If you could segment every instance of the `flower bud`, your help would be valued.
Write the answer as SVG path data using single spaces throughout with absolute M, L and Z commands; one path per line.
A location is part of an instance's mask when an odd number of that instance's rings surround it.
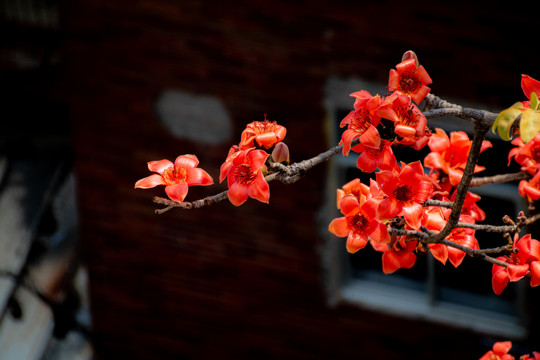
M 274 162 L 288 164 L 290 160 L 289 152 L 289 148 L 288 147 L 285 143 L 281 142 L 280 142 L 276 144 L 272 153 L 272 158 Z
M 411 59 L 415 59 L 416 65 L 417 68 L 419 65 L 419 61 L 417 56 L 414 51 L 410 50 L 409 50 L 405 52 L 402 57 L 402 62 Z

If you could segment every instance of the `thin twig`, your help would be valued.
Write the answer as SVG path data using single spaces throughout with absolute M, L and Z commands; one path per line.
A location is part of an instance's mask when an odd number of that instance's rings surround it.
M 496 232 L 503 233 L 512 232 L 516 231 L 517 227 L 517 225 L 500 225 L 500 226 L 485 224 L 474 224 L 462 222 L 458 222 L 456 225 L 457 228 L 468 228 L 476 230 L 484 231 L 489 232 Z
M 526 172 L 523 171 L 515 173 L 501 174 L 492 176 L 480 177 L 473 178 L 469 186 L 470 187 L 477 187 L 485 185 L 510 182 L 521 180 L 528 180 L 531 176 Z
M 478 257 L 493 264 L 499 265 L 504 267 L 508 267 L 508 263 L 497 259 L 487 255 L 483 252 L 477 249 L 473 249 L 446 239 L 443 239 L 440 243 L 444 245 L 452 247 L 462 251 L 472 256 Z M 499 251 L 501 252 L 506 250 L 506 248 Z M 492 250 L 494 249 L 489 249 Z
M 429 199 L 425 201 L 423 205 L 426 206 L 433 206 L 450 208 L 453 206 L 453 202 L 442 201 L 438 200 Z
M 286 184 L 294 183 L 304 176 L 306 172 L 317 165 L 327 161 L 334 156 L 338 154 L 342 151 L 343 145 L 338 145 L 309 159 L 296 163 L 287 166 L 279 163 L 272 163 L 269 167 L 271 171 L 264 179 L 268 182 L 278 180 Z M 228 191 L 226 191 L 191 202 L 178 202 L 168 199 L 160 197 L 154 197 L 153 202 L 157 204 L 166 205 L 165 208 L 155 210 L 156 214 L 161 214 L 174 208 L 189 209 L 197 209 L 206 206 L 211 205 L 224 200 L 228 198 Z M 360 139 L 356 138 L 351 142 L 351 146 L 358 145 Z

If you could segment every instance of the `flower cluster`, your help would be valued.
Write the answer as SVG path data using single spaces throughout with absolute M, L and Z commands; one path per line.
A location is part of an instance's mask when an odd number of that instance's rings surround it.
M 353 253 L 365 247 L 369 242 L 376 251 L 382 252 L 382 271 L 388 274 L 400 269 L 414 266 L 417 252 L 429 251 L 444 264 L 448 260 L 456 267 L 460 265 L 466 255 L 463 251 L 441 244 L 422 245 L 415 236 L 389 234 L 389 229 L 412 231 L 426 230 L 434 234 L 443 229 L 448 219 L 450 209 L 423 206 L 427 199 L 451 201 L 455 194 L 455 190 L 462 178 L 472 142 L 465 132 L 452 132 L 449 136 L 440 128 L 432 135 L 427 126 L 427 119 L 417 106 L 431 90 L 427 86 L 432 82 L 424 67 L 420 66 L 414 53 L 406 53 L 402 62 L 390 71 L 388 90 L 393 92 L 387 96 L 373 95 L 363 89 L 350 95 L 355 98 L 354 109 L 341 121 L 341 126 L 348 128 L 342 133 L 343 154 L 348 155 L 351 150 L 359 153 L 357 167 L 362 171 L 368 173 L 376 172 L 369 185 L 362 184 L 359 179 L 354 179 L 338 190 L 338 208 L 344 216 L 333 220 L 329 226 L 329 231 L 338 236 L 347 238 L 347 250 Z M 417 150 L 424 148 L 427 144 L 431 151 L 424 160 L 424 165 L 419 161 L 408 164 L 397 162 L 392 147 L 409 146 Z M 485 213 L 477 206 L 478 196 L 469 192 L 459 221 L 472 224 L 485 218 Z M 446 238 L 455 243 L 474 249 L 480 248 L 471 228 L 454 228 Z M 490 142 L 484 141 L 482 151 L 492 146 Z M 483 171 L 484 167 L 476 166 L 475 172 Z M 424 167 L 431 169 L 429 175 L 424 172 Z M 352 143 L 358 137 L 357 144 Z
M 490 350 L 483 355 L 479 360 L 513 360 L 516 358 L 508 353 L 512 347 L 511 341 L 505 341 L 501 342 L 497 342 L 493 345 L 492 350 Z M 540 360 L 540 352 L 533 351 L 533 357 L 527 354 L 520 356 L 519 360 L 527 360 L 529 359 Z
M 540 285 L 540 241 L 532 239 L 530 234 L 526 234 L 519 241 L 516 233 L 511 253 L 507 255 L 496 258 L 508 265 L 505 267 L 500 265 L 494 264 L 492 270 L 492 284 L 494 292 L 498 295 L 504 290 L 509 282 L 515 282 L 520 280 L 528 274 L 530 275 L 530 285 L 534 287 Z
M 493 146 L 488 140 L 474 145 L 475 153 L 470 157 L 473 142 L 464 131 L 454 131 L 448 134 L 442 129 L 429 130 L 427 122 L 428 113 L 423 113 L 418 106 L 429 95 L 432 80 L 414 52 L 408 51 L 389 74 L 386 95 L 373 95 L 364 89 L 350 94 L 354 99 L 353 109 L 342 119 L 340 126 L 345 129 L 341 137 L 340 146 L 332 149 L 333 154 L 341 152 L 345 157 L 357 152 L 356 166 L 359 170 L 372 175 L 367 185 L 357 178 L 350 181 L 337 190 L 336 205 L 342 216 L 333 219 L 328 226 L 329 231 L 339 237 L 346 237 L 346 251 L 355 253 L 369 245 L 381 255 L 383 273 L 390 274 L 400 269 L 409 269 L 415 265 L 418 254 L 429 253 L 442 264 L 450 263 L 456 268 L 462 264 L 466 254 L 481 256 L 492 263 L 492 289 L 499 296 L 509 284 L 527 277 L 532 287 L 540 286 L 540 242 L 528 234 L 519 237 L 520 226 L 529 223 L 522 212 L 513 230 L 501 230 L 509 245 L 481 250 L 475 232 L 490 227 L 477 224 L 487 217 L 478 204 L 480 196 L 468 191 L 470 176 L 486 169 L 476 163 L 478 155 Z M 239 143 L 231 146 L 227 156 L 219 171 L 220 184 L 227 178 L 228 190 L 217 195 L 218 201 L 228 198 L 233 205 L 240 206 L 250 198 L 269 204 L 270 191 L 267 179 L 289 174 L 298 167 L 289 164 L 289 149 L 283 141 L 287 131 L 285 127 L 267 119 L 263 121 L 252 121 L 242 131 Z M 516 103 L 496 116 L 492 128 L 505 140 L 511 140 L 515 147 L 508 153 L 508 165 L 514 160 L 521 168 L 519 191 L 531 204 L 540 197 L 540 82 L 527 75 L 522 75 L 521 87 L 528 100 Z M 168 198 L 166 203 L 189 208 L 184 202 L 190 186 L 214 184 L 213 179 L 205 170 L 198 168 L 199 160 L 194 154 L 179 155 L 174 162 L 165 159 L 148 162 L 148 168 L 153 174 L 137 181 L 134 188 L 147 189 L 163 184 Z M 512 346 L 510 341 L 496 343 L 480 360 L 495 359 L 515 359 L 509 352 Z M 400 147 L 429 150 L 423 160 L 409 163 L 398 161 L 395 155 Z M 522 355 L 519 360 L 540 359 L 540 353 L 533 351 L 533 357 Z M 197 203 L 210 204 L 215 200 L 211 197 Z M 485 255 L 495 253 L 497 257 Z
M 241 205 L 250 197 L 265 203 L 269 202 L 270 193 L 268 184 L 264 177 L 266 170 L 266 161 L 270 158 L 270 154 L 265 151 L 273 148 L 271 159 L 275 162 L 283 162 L 288 163 L 289 159 L 289 152 L 287 147 L 282 141 L 286 134 L 286 128 L 274 122 L 268 121 L 265 114 L 265 119 L 263 122 L 255 121 L 247 125 L 241 136 L 241 140 L 238 145 L 234 145 L 230 148 L 229 153 L 225 161 L 220 168 L 220 183 L 227 177 L 228 191 L 228 197 L 231 203 L 237 206 Z
M 220 183 L 227 177 L 228 190 L 227 195 L 232 204 L 238 206 L 242 204 L 250 197 L 265 203 L 269 202 L 269 186 L 264 177 L 266 170 L 266 163 L 269 158 L 274 162 L 289 163 L 289 149 L 282 141 L 286 134 L 286 128 L 274 122 L 268 121 L 265 114 L 265 121 L 255 121 L 247 125 L 241 135 L 240 143 L 231 147 L 227 157 L 220 169 Z M 194 185 L 213 185 L 213 179 L 207 172 L 197 167 L 199 161 L 195 155 L 180 155 L 173 164 L 168 160 L 152 161 L 148 163 L 148 168 L 157 173 L 136 182 L 135 187 L 146 189 L 165 184 L 165 191 L 169 198 L 175 202 L 182 203 L 187 195 L 188 187 Z M 271 155 L 266 152 L 273 148 Z
M 521 166 L 521 170 L 530 174 L 532 178 L 528 180 L 522 180 L 519 185 L 519 193 L 530 202 L 540 199 L 540 132 L 530 141 L 525 144 L 520 136 L 516 137 L 511 143 L 517 147 L 510 150 L 508 157 L 508 165 L 510 165 L 512 158 Z
M 368 185 L 355 178 L 337 190 L 337 207 L 342 216 L 331 221 L 328 230 L 337 236 L 347 238 L 346 249 L 352 254 L 369 245 L 376 251 L 382 253 L 382 270 L 386 274 L 414 266 L 418 253 L 430 253 L 443 264 L 450 262 L 455 268 L 461 265 L 467 253 L 475 256 L 480 247 L 475 235 L 476 223 L 484 220 L 487 214 L 477 205 L 481 197 L 467 190 L 457 193 L 467 168 L 468 180 L 472 173 L 481 172 L 485 168 L 475 163 L 467 166 L 473 142 L 464 131 L 454 131 L 448 134 L 442 129 L 429 130 L 426 116 L 418 107 L 430 91 L 431 78 L 412 51 L 407 51 L 395 69 L 390 70 L 386 95 L 373 95 L 364 89 L 350 94 L 354 99 L 353 109 L 341 120 L 340 127 L 345 128 L 340 141 L 342 154 L 347 157 L 353 152 L 358 154 L 356 165 L 362 172 L 372 174 Z M 228 190 L 219 199 L 228 198 L 233 205 L 240 206 L 250 197 L 264 203 L 269 203 L 268 171 L 289 175 L 289 149 L 283 141 L 287 131 L 285 127 L 267 119 L 265 114 L 264 121 L 252 121 L 242 131 L 239 143 L 231 146 L 219 172 L 220 183 L 227 179 Z M 537 95 L 540 91 L 540 82 L 524 74 L 521 83 L 524 94 L 529 100 L 504 111 L 497 117 L 493 129 L 497 129 L 503 138 L 515 133 L 521 133 L 512 142 L 515 146 L 508 155 L 508 164 L 514 159 L 531 179 L 520 181 L 519 192 L 531 202 L 540 199 L 540 102 Z M 501 294 L 508 284 L 528 276 L 532 287 L 540 285 L 540 243 L 528 234 L 519 238 L 517 225 L 511 247 L 501 247 L 499 258 L 493 258 L 492 284 L 495 294 Z M 155 173 L 136 182 L 134 187 L 145 189 L 163 185 L 168 196 L 176 206 L 183 203 L 190 185 L 213 185 L 213 179 L 206 171 L 197 167 L 199 162 L 195 155 L 179 155 L 174 162 L 164 160 L 148 162 L 148 169 Z M 416 150 L 430 149 L 423 161 L 407 163 L 399 161 L 395 156 L 398 147 L 409 147 Z M 483 140 L 479 147 L 475 147 L 476 156 L 493 146 L 489 141 Z M 520 129 L 515 129 L 516 113 L 520 116 Z M 452 207 L 459 195 L 459 212 Z

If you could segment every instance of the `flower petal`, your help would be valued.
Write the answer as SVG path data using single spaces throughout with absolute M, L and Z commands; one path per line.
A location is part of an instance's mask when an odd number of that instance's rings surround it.
M 423 65 L 419 65 L 416 70 L 416 74 L 420 80 L 424 85 L 427 85 L 432 84 L 432 80 L 431 78 L 425 69 Z
M 379 220 L 391 219 L 401 213 L 402 207 L 396 199 L 392 197 L 388 197 L 379 203 L 377 212 Z
M 502 267 L 498 265 L 494 265 L 494 272 L 492 278 L 492 287 L 495 294 L 500 295 L 506 287 L 509 281 L 509 278 L 507 272 L 503 270 L 499 271 L 495 271 L 495 266 Z
M 377 220 L 373 220 L 372 223 L 373 230 L 369 233 L 369 237 L 377 243 L 382 243 L 386 244 L 390 243 L 390 237 L 387 228 L 387 226 L 383 223 Z
M 463 171 L 458 169 L 450 168 L 448 168 L 448 174 L 451 186 L 457 186 L 460 182 L 462 178 L 463 174 Z
M 445 131 L 439 128 L 436 128 L 436 133 L 431 136 L 429 140 L 428 145 L 431 151 L 434 152 L 441 153 L 447 149 L 450 145 L 450 141 Z
M 455 248 L 448 247 L 448 259 L 452 265 L 456 268 L 461 264 L 466 254 L 462 251 Z
M 191 168 L 187 170 L 186 178 L 186 182 L 189 186 L 194 185 L 210 185 L 214 183 L 212 177 L 204 170 L 200 168 Z
M 510 349 L 511 349 L 512 345 L 511 341 L 505 341 L 503 342 L 498 342 L 493 345 L 493 349 L 494 353 L 500 356 L 507 354 Z
M 162 176 L 158 174 L 154 174 L 139 180 L 135 183 L 135 188 L 140 188 L 145 189 L 152 188 L 159 185 L 166 185 L 166 184 Z
M 421 225 L 421 220 L 423 213 L 423 208 L 420 204 L 416 203 L 412 203 L 406 205 L 402 207 L 402 212 L 407 223 L 410 226 L 414 229 L 419 230 Z
M 187 183 L 183 182 L 173 185 L 165 186 L 165 190 L 170 199 L 182 203 L 186 196 L 188 192 L 188 187 Z
M 396 65 L 396 68 L 397 70 L 400 74 L 404 72 L 409 71 L 413 72 L 416 71 L 417 67 L 416 66 L 416 61 L 413 59 L 410 59 L 403 61 Z
M 148 162 L 148 168 L 150 171 L 157 172 L 160 174 L 162 174 L 164 170 L 174 165 L 171 161 L 166 159 L 161 159 L 163 160 L 156 161 L 152 161 Z
M 358 156 L 356 165 L 361 171 L 366 173 L 370 173 L 375 171 L 378 165 L 378 162 L 373 158 L 369 156 L 368 156 L 367 152 L 363 152 Z
M 391 196 L 399 183 L 399 179 L 395 171 L 380 171 L 376 173 L 376 183 L 380 185 L 381 190 L 389 196 Z
M 347 240 L 346 247 L 348 252 L 350 253 L 354 253 L 361 249 L 362 249 L 367 245 L 368 241 L 368 235 L 363 232 L 350 232 Z
M 278 139 L 275 133 L 271 132 L 267 133 L 260 134 L 255 137 L 255 141 L 261 146 L 267 149 L 271 147 L 276 143 Z
M 510 281 L 514 282 L 518 281 L 524 277 L 527 273 L 529 269 L 529 264 L 518 265 L 510 264 L 509 264 L 507 268 L 508 272 L 508 276 Z
M 248 192 L 248 186 L 245 185 L 237 182 L 235 182 L 230 185 L 228 192 L 228 197 L 230 201 L 233 205 L 238 206 L 242 205 L 248 198 L 249 197 Z
M 356 196 L 352 194 L 347 194 L 349 195 L 344 196 L 340 202 L 339 206 L 342 212 L 345 216 L 351 216 L 356 214 L 360 211 L 359 202 Z
M 436 259 L 442 263 L 444 265 L 448 259 L 449 252 L 447 251 L 449 250 L 446 245 L 440 244 L 429 244 L 429 248 L 431 253 L 434 257 Z
M 530 263 L 531 279 L 530 284 L 533 288 L 540 285 L 540 261 L 535 261 Z
M 523 91 L 525 95 L 529 100 L 532 92 L 536 93 L 538 97 L 539 95 L 540 97 L 540 81 L 536 80 L 528 75 L 522 74 L 521 85 Z
M 335 235 L 339 237 L 343 237 L 348 236 L 350 230 L 348 226 L 348 223 L 345 217 L 341 217 L 339 218 L 333 219 L 329 226 L 328 230 Z
M 253 198 L 258 200 L 264 203 L 269 203 L 270 192 L 269 191 L 269 186 L 262 173 L 259 171 L 256 178 L 248 187 L 248 195 Z
M 411 251 L 404 250 L 397 252 L 393 250 L 390 250 L 383 253 L 382 257 L 383 273 L 388 274 L 392 273 L 401 268 L 406 268 L 408 269 L 414 266 L 416 259 L 416 255 Z
M 422 166 L 420 162 L 421 161 L 418 161 L 408 164 L 402 168 L 399 178 L 400 182 L 413 187 L 416 188 L 419 183 L 424 175 Z
M 397 70 L 393 69 L 391 69 L 389 73 L 389 79 L 388 86 L 389 90 L 394 90 L 398 88 L 399 86 L 399 73 Z
M 353 130 L 348 129 L 343 132 L 342 136 L 342 140 L 341 140 L 343 144 L 342 154 L 346 157 L 349 153 L 351 148 L 351 143 L 353 140 L 361 135 L 360 133 L 354 130 Z
M 370 125 L 366 131 L 360 136 L 360 142 L 366 146 L 379 149 L 380 145 L 381 139 L 378 131 L 375 126 L 371 125 Z
M 185 154 L 187 155 L 181 155 L 176 158 L 175 163 L 175 169 L 185 168 L 186 169 L 198 167 L 197 166 L 199 162 L 198 159 L 195 155 L 189 154 Z
M 257 170 L 261 168 L 264 164 L 266 160 L 270 155 L 264 151 L 262 150 L 251 150 L 246 154 L 246 158 L 250 161 L 253 168 L 253 170 Z

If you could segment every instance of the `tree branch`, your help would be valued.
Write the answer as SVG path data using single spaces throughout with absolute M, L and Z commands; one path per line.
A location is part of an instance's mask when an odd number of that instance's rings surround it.
M 503 183 L 521 180 L 528 180 L 531 176 L 526 172 L 523 171 L 515 173 L 501 174 L 492 176 L 482 177 L 473 178 L 469 186 L 470 187 L 477 187 L 490 184 Z
M 436 235 L 434 237 L 434 241 L 440 241 L 450 234 L 451 230 L 457 225 L 470 183 L 473 177 L 474 171 L 482 145 L 485 134 L 489 128 L 482 122 L 474 122 L 474 134 L 467 162 L 460 182 L 457 187 L 456 194 L 448 221 L 444 228 Z
M 273 163 L 269 164 L 270 173 L 265 176 L 265 180 L 269 182 L 274 180 L 278 180 L 286 184 L 294 183 L 304 176 L 307 171 L 319 164 L 329 160 L 329 159 L 342 151 L 343 145 L 338 145 L 309 159 L 296 163 L 287 166 L 280 163 Z M 226 191 L 191 202 L 185 202 L 181 203 L 168 199 L 160 197 L 154 197 L 153 202 L 157 204 L 166 205 L 166 208 L 154 210 L 158 214 L 162 214 L 174 208 L 189 209 L 197 209 L 202 207 L 211 205 L 224 200 L 228 198 L 228 191 Z M 360 142 L 358 138 L 351 142 L 351 146 L 355 146 Z

